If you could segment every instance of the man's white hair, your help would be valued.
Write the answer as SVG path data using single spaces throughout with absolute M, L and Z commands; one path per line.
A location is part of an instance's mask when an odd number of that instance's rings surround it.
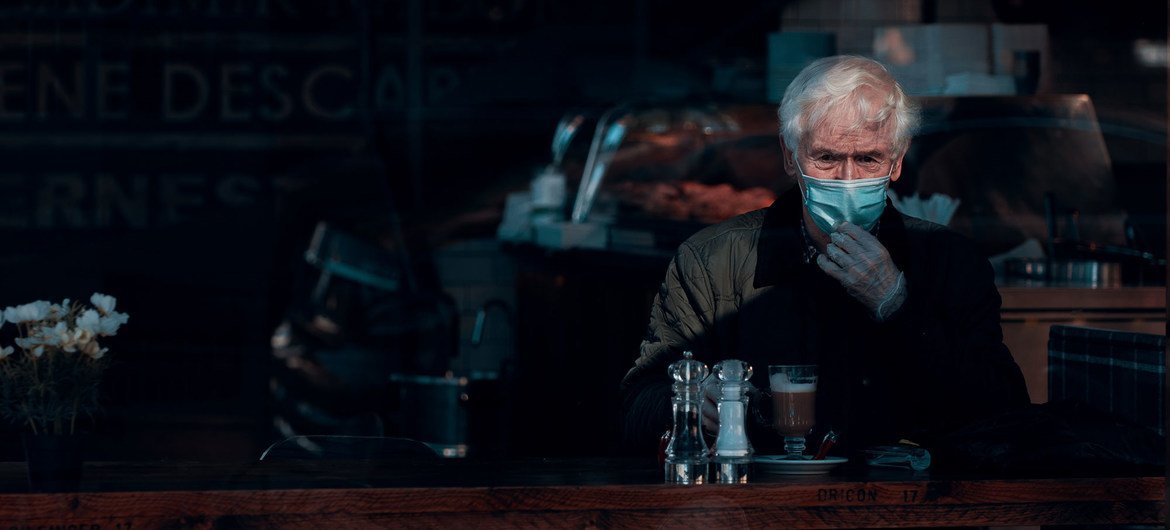
M 855 121 L 851 126 L 858 129 L 876 125 L 881 126 L 892 118 L 894 155 L 904 154 L 919 120 L 918 108 L 907 98 L 900 86 L 886 68 L 876 61 L 860 56 L 843 55 L 818 59 L 802 70 L 786 89 L 778 111 L 783 141 L 792 152 L 796 153 L 800 142 L 808 132 L 817 127 L 831 111 L 853 117 Z

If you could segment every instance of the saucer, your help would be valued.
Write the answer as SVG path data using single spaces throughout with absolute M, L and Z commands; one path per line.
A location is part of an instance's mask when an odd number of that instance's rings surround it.
M 849 459 L 842 457 L 827 457 L 821 460 L 803 459 L 789 459 L 781 455 L 756 455 L 753 460 L 759 470 L 769 474 L 792 475 L 815 475 L 826 474 L 841 464 L 846 463 Z

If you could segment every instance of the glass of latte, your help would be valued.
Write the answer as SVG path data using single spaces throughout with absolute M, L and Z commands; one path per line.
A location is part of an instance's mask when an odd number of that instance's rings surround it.
M 774 425 L 777 431 L 785 440 L 786 459 L 804 459 L 805 437 L 815 425 L 815 399 L 817 383 L 817 365 L 770 365 L 769 370 L 770 384 L 773 401 Z

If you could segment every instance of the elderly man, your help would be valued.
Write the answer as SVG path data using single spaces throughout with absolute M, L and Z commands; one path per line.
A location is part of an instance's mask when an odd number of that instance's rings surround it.
M 918 118 L 916 111 L 892 76 L 878 63 L 862 57 L 842 56 L 817 60 L 802 71 L 786 89 L 779 111 L 785 169 L 799 184 L 765 209 L 747 213 L 696 233 L 679 247 L 652 306 L 648 331 L 637 360 L 622 382 L 626 441 L 632 451 L 652 451 L 656 440 L 670 426 L 670 389 L 665 368 L 688 350 L 709 365 L 726 358 L 743 359 L 755 368 L 748 429 L 758 452 L 777 452 L 781 438 L 771 430 L 767 366 L 778 364 L 818 364 L 817 436 L 830 428 L 839 433 L 847 450 L 919 436 L 923 431 L 988 415 L 1029 403 L 1022 375 L 1003 342 L 999 321 L 1000 299 L 989 263 L 967 240 L 941 226 L 899 214 L 886 200 L 887 185 L 900 177 L 903 158 Z M 715 433 L 718 419 L 711 392 L 703 410 L 704 429 Z

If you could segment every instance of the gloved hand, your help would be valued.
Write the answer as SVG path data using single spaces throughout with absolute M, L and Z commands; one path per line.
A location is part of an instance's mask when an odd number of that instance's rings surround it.
M 904 304 L 907 293 L 904 274 L 897 268 L 887 250 L 872 234 L 848 222 L 842 222 L 836 227 L 824 252 L 817 257 L 817 265 L 830 276 L 840 282 L 848 294 L 868 308 L 874 319 L 880 322 L 888 319 Z

